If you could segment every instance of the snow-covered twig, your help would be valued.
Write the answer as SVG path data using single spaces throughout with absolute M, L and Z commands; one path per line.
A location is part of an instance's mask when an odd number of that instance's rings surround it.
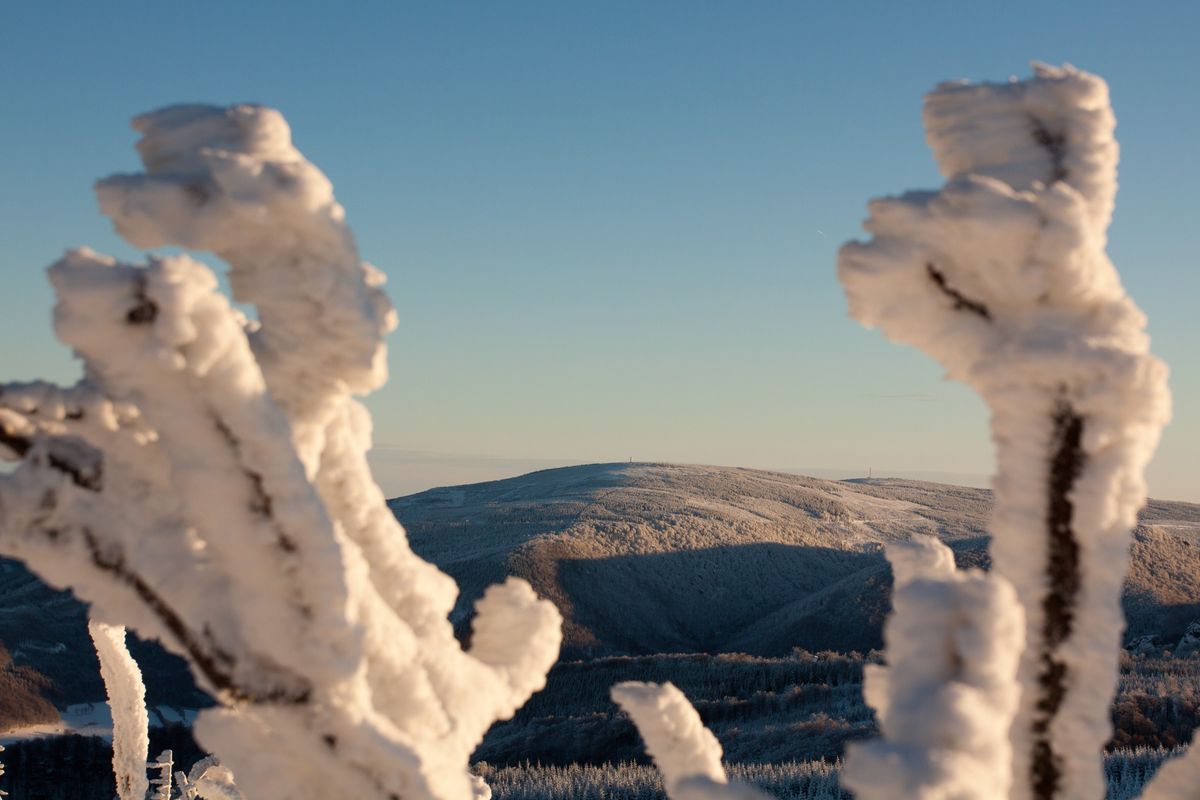
M 149 749 L 149 720 L 145 702 L 145 688 L 139 668 L 126 647 L 126 629 L 122 626 L 108 624 L 89 619 L 89 631 L 99 659 L 101 675 L 105 684 L 113 724 L 113 764 L 118 796 L 122 800 L 144 800 L 149 786 L 146 767 Z
M 875 710 L 883 739 L 849 746 L 841 782 L 861 800 L 942 800 L 1007 800 L 1012 781 L 1009 731 L 1019 700 L 1017 669 L 1024 631 L 1022 609 L 1010 584 L 999 576 L 957 571 L 952 551 L 933 537 L 919 537 L 911 542 L 892 543 L 886 550 L 894 575 L 891 612 L 884 633 L 888 666 L 867 665 L 864 686 L 867 701 Z
M 187 657 L 200 683 L 223 702 L 200 715 L 196 733 L 234 772 L 240 789 L 254 798 L 465 798 L 473 791 L 466 760 L 493 721 L 509 716 L 542 684 L 560 645 L 560 615 L 519 579 L 490 588 L 479 603 L 471 651 L 462 651 L 447 618 L 457 592 L 452 580 L 414 555 L 366 467 L 370 419 L 352 395 L 380 386 L 386 375 L 382 338 L 395 322 L 377 271 L 361 261 L 326 178 L 296 151 L 279 112 L 255 106 L 169 108 L 135 120 L 146 173 L 101 181 L 100 204 L 131 242 L 144 247 L 172 244 L 212 250 L 230 262 L 235 297 L 258 305 L 258 323 L 250 323 L 229 305 L 206 266 L 184 255 L 151 259 L 147 265 L 122 264 L 87 250 L 72 251 L 50 271 L 59 298 L 55 330 L 85 361 L 85 379 L 72 391 L 39 385 L 0 387 L 0 454 L 22 462 L 12 474 L 0 475 L 0 551 L 23 558 L 44 578 L 91 601 L 97 619 L 128 625 Z
M 721 762 L 722 750 L 716 738 L 703 724 L 697 712 L 687 699 L 674 685 L 624 681 L 611 689 L 612 697 L 632 718 L 646 744 L 646 748 L 662 775 L 668 797 L 672 800 L 767 800 L 768 796 L 749 786 L 729 783 Z
M 972 385 L 990 406 L 997 457 L 992 550 L 995 572 L 1011 582 L 1025 606 L 1027 644 L 1019 671 L 1023 694 L 1012 734 L 1016 798 L 1102 797 L 1101 750 L 1110 735 L 1108 708 L 1115 690 L 1121 630 L 1120 592 L 1128 560 L 1129 532 L 1146 495 L 1142 473 L 1170 413 L 1165 367 L 1149 354 L 1144 317 L 1128 297 L 1103 249 L 1116 189 L 1117 149 L 1107 87 L 1101 79 L 1075 69 L 1036 65 L 1034 78 L 1002 84 L 945 83 L 928 96 L 924 110 L 928 139 L 947 182 L 942 190 L 871 201 L 868 242 L 846 244 L 839 255 L 839 273 L 854 317 L 897 341 L 916 346 L 940 361 L 952 377 Z
M 235 785 L 230 771 L 221 765 L 216 757 L 209 756 L 193 764 L 187 775 L 181 771 L 175 772 L 175 783 L 181 800 L 244 800 L 242 795 Z
M 172 778 L 174 763 L 172 750 L 168 749 L 161 752 L 154 762 L 144 765 L 157 771 L 158 775 L 149 782 L 154 787 L 149 800 L 171 800 L 172 794 Z

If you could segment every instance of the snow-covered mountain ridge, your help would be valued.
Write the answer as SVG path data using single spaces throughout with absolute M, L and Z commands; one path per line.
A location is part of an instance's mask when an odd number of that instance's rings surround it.
M 390 501 L 390 506 L 409 532 L 414 550 L 456 577 L 462 591 L 454 616 L 461 625 L 484 587 L 511 573 L 527 578 L 541 595 L 554 600 L 566 618 L 565 656 L 603 653 L 744 652 L 767 655 L 787 653 L 793 648 L 860 650 L 880 645 L 880 626 L 887 612 L 890 577 L 881 544 L 921 533 L 936 534 L 954 548 L 960 565 L 987 566 L 987 523 L 992 494 L 986 490 L 894 479 L 830 481 L 783 473 L 723 467 L 617 463 L 551 469 L 500 481 L 435 489 Z M 1134 539 L 1132 567 L 1125 594 L 1129 640 L 1148 634 L 1178 638 L 1192 620 L 1200 618 L 1200 505 L 1152 500 L 1143 512 Z
M 389 502 L 407 528 L 415 550 L 455 576 L 463 590 L 454 614 L 465 630 L 471 604 L 485 586 L 511 573 L 524 576 L 566 613 L 567 641 L 564 656 L 706 651 L 787 654 L 792 648 L 862 650 L 879 645 L 879 627 L 887 611 L 890 576 L 880 543 L 919 532 L 936 533 L 950 543 L 962 564 L 986 564 L 986 523 L 991 494 L 984 490 L 902 480 L 832 481 L 747 469 L 622 463 L 552 469 L 501 481 L 435 489 Z M 105 699 L 81 604 L 68 593 L 51 590 L 18 562 L 0 559 L 0 648 L 0 666 L 10 698 L 0 711 L 0 727 L 53 721 L 57 714 L 43 696 L 59 707 Z M 1135 534 L 1131 574 L 1126 587 L 1127 641 L 1151 634 L 1172 645 L 1200 615 L 1200 505 L 1151 501 Z M 181 662 L 151 642 L 133 642 L 153 703 L 190 708 L 203 703 Z

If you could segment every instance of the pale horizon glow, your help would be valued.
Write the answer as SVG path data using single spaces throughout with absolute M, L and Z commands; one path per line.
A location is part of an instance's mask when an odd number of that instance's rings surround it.
M 538 471 L 591 464 L 661 464 L 686 465 L 679 462 L 639 457 L 596 459 L 547 458 L 512 458 L 474 454 L 431 453 L 378 445 L 367 455 L 373 472 L 387 497 L 394 498 L 443 487 L 503 480 Z M 685 464 L 691 466 L 734 467 L 785 473 L 832 480 L 847 480 L 867 478 L 898 478 L 978 488 L 990 488 L 988 475 L 983 474 L 897 469 L 869 466 L 860 469 L 855 467 L 751 466 L 727 464 Z

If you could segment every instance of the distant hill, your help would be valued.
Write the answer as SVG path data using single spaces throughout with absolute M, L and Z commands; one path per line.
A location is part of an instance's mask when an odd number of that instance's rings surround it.
M 799 647 L 811 650 L 864 650 L 880 646 L 892 578 L 881 549 L 884 543 L 922 533 L 938 535 L 954 549 L 961 566 L 988 566 L 986 523 L 992 500 L 990 491 L 895 479 L 836 481 L 738 468 L 620 463 L 550 469 L 507 480 L 431 490 L 390 501 L 390 507 L 407 528 L 414 550 L 457 578 L 462 592 L 452 618 L 465 634 L 471 606 L 485 587 L 512 573 L 528 579 L 540 594 L 553 600 L 566 616 L 564 656 L 677 652 L 742 652 L 778 656 Z M 1190 621 L 1200 618 L 1200 505 L 1151 501 L 1135 533 L 1132 568 L 1126 592 L 1127 640 L 1147 635 L 1178 639 Z
M 506 480 L 431 490 L 389 502 L 407 528 L 415 550 L 453 575 L 463 588 L 453 619 L 465 635 L 471 606 L 486 586 L 517 573 L 558 604 L 567 619 L 565 656 L 743 652 L 767 656 L 789 654 L 793 648 L 865 651 L 880 644 L 880 627 L 889 607 L 890 577 L 881 544 L 920 532 L 938 534 L 954 548 L 961 564 L 987 566 L 985 526 L 992 496 L 984 490 L 900 480 L 833 481 L 744 469 L 643 464 L 605 464 L 552 469 Z M 0 689 L 8 699 L 0 705 L 0 729 L 47 720 L 69 704 L 102 701 L 105 695 L 86 625 L 86 608 L 69 593 L 52 590 L 15 561 L 0 558 Z M 1200 505 L 1151 501 L 1134 536 L 1132 568 L 1126 594 L 1129 640 L 1147 635 L 1172 644 L 1200 614 Z M 183 662 L 155 644 L 131 639 L 131 648 L 144 673 L 151 704 L 193 708 L 211 703 L 193 684 Z

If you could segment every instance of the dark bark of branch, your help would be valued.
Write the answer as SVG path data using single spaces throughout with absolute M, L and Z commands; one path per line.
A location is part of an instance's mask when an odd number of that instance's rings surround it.
M 266 490 L 265 482 L 261 474 L 245 466 L 241 454 L 241 442 L 219 416 L 213 413 L 212 418 L 213 424 L 232 451 L 236 460 L 241 464 L 243 474 L 251 486 L 252 498 L 249 507 L 251 512 L 265 519 L 270 523 L 276 538 L 276 544 L 284 553 L 293 554 L 297 552 L 298 548 L 295 542 L 275 516 L 273 499 Z
M 1072 528 L 1073 508 L 1070 494 L 1084 466 L 1085 457 L 1082 448 L 1083 418 L 1063 399 L 1054 413 L 1053 452 L 1049 465 L 1047 519 L 1047 592 L 1042 602 L 1043 619 L 1039 677 L 1039 693 L 1033 725 L 1034 736 L 1032 774 L 1034 795 L 1037 800 L 1050 800 L 1058 796 L 1062 776 L 1061 757 L 1055 753 L 1048 731 L 1066 696 L 1069 675 L 1067 665 L 1056 657 L 1057 650 L 1072 633 L 1081 582 L 1079 542 Z
M 237 660 L 213 641 L 210 633 L 197 634 L 158 592 L 143 578 L 129 567 L 121 554 L 106 553 L 100 541 L 90 529 L 83 527 L 80 532 L 94 568 L 129 588 L 171 634 L 196 668 L 212 686 L 233 701 L 282 704 L 302 704 L 308 702 L 312 690 L 303 681 L 299 687 L 282 687 L 266 692 L 241 687 L 232 676 Z M 85 490 L 98 493 L 102 487 L 102 469 L 98 466 L 81 466 L 51 452 L 46 459 L 46 465 L 69 478 L 73 484 Z M 0 442 L 23 459 L 34 450 L 35 442 L 29 438 L 15 435 L 0 427 Z M 63 530 L 48 526 L 42 532 L 52 541 L 62 538 Z M 57 501 L 54 492 L 48 492 L 42 503 L 47 512 L 52 511 Z
M 1079 542 L 1072 528 L 1073 509 L 1070 494 L 1085 464 L 1082 442 L 1084 420 L 1065 399 L 1060 399 L 1053 416 L 1052 455 L 1049 464 L 1047 510 L 1047 592 L 1042 601 L 1043 620 L 1036 711 L 1032 727 L 1034 737 L 1032 771 L 1033 793 L 1036 800 L 1053 800 L 1061 790 L 1062 769 L 1061 756 L 1054 751 L 1049 730 L 1066 697 L 1070 668 L 1057 655 L 1057 650 L 1072 633 L 1081 583 Z M 1065 165 L 1068 143 L 1066 133 L 1053 131 L 1043 120 L 1031 116 L 1033 140 L 1048 153 L 1051 161 L 1050 183 L 1066 180 L 1070 173 Z
M 968 298 L 956 289 L 950 287 L 943 273 L 936 268 L 932 263 L 926 263 L 927 274 L 936 287 L 945 295 L 953 300 L 955 310 L 963 310 L 975 314 L 988 321 L 992 319 L 990 311 L 983 303 Z
M 147 285 L 145 275 L 140 273 L 136 277 L 135 294 L 135 305 L 126 312 L 126 323 L 133 325 L 150 324 L 156 320 L 158 313 L 158 306 L 147 294 Z
M 73 483 L 81 488 L 91 491 L 99 491 L 102 487 L 103 470 L 97 465 L 82 465 L 75 463 L 67 457 L 54 451 L 48 447 L 46 451 L 46 462 L 52 468 L 70 478 Z M 0 426 L 0 444 L 14 452 L 19 459 L 24 459 L 34 450 L 36 442 L 34 438 L 16 435 Z
M 302 704 L 308 702 L 312 690 L 306 685 L 294 690 L 284 687 L 267 692 L 248 690 L 238 685 L 232 676 L 237 659 L 214 644 L 209 634 L 197 635 L 174 609 L 139 575 L 127 566 L 122 555 L 106 555 L 94 533 L 85 527 L 81 529 L 93 566 L 131 589 L 172 635 L 191 661 L 212 686 L 234 701 L 282 704 Z
M 1051 183 L 1064 180 L 1068 177 L 1069 173 L 1065 166 L 1065 159 L 1067 147 L 1067 139 L 1064 133 L 1051 131 L 1044 122 L 1036 118 L 1032 118 L 1033 132 L 1033 137 L 1036 143 L 1045 149 L 1050 155 L 1052 164 Z

